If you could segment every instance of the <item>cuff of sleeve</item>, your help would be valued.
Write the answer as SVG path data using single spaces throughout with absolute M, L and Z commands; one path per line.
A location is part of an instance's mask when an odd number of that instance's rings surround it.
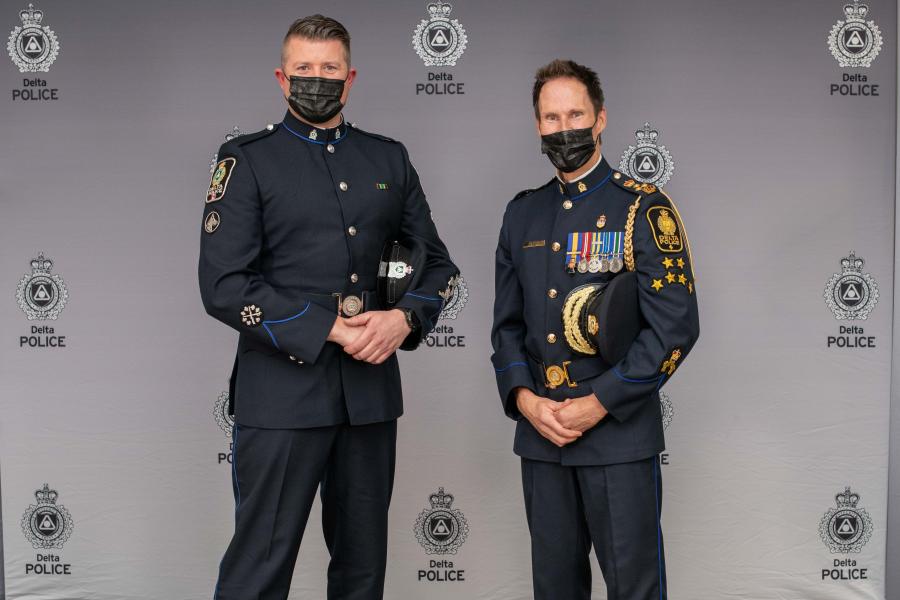
M 276 348 L 306 363 L 315 363 L 324 345 L 337 317 L 335 312 L 312 302 L 308 301 L 305 307 L 296 314 L 287 318 L 279 320 L 266 321 L 262 324 L 268 334 L 271 341 Z
M 417 292 L 407 292 L 394 306 L 394 308 L 407 308 L 412 310 L 415 314 L 420 324 L 419 335 L 419 341 L 434 329 L 443 306 L 443 300 L 437 296 L 431 296 Z
M 498 389 L 505 414 L 511 419 L 518 420 L 523 417 L 517 407 L 514 390 L 519 387 L 525 387 L 535 392 L 534 380 L 526 359 L 522 357 L 505 357 L 500 353 L 496 353 L 492 357 Z
M 609 370 L 587 382 L 599 401 L 614 419 L 620 422 L 626 421 L 640 409 L 644 401 L 648 399 L 659 386 L 661 381 L 660 377 L 649 379 L 632 379 L 619 375 L 615 369 Z

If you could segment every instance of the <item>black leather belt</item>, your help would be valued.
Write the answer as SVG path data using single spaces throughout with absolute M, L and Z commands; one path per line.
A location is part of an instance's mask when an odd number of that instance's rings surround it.
M 343 293 L 337 292 L 330 294 L 309 293 L 305 295 L 313 300 L 320 305 L 333 308 L 337 314 L 346 317 L 352 317 L 367 311 L 378 310 L 382 307 L 376 291 L 363 291 L 359 295 L 351 294 L 344 295 Z
M 577 388 L 580 382 L 597 376 L 608 370 L 611 367 L 598 357 L 589 357 L 575 358 L 556 364 L 548 364 L 529 356 L 529 363 L 532 373 L 536 380 L 542 381 L 547 388 L 552 390 L 561 387 Z

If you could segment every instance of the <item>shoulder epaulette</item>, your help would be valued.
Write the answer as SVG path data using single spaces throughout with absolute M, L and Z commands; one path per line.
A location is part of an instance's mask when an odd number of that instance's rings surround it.
M 376 139 L 393 143 L 401 143 L 396 140 L 387 136 L 382 135 L 370 132 L 364 130 L 359 128 L 355 123 L 349 123 L 350 127 L 357 132 Z
M 617 171 L 613 171 L 612 181 L 620 187 L 632 193 L 645 194 L 653 194 L 661 189 L 652 184 L 640 182 L 628 176 Z
M 555 177 L 546 183 L 536 188 L 529 189 L 523 190 L 518 193 L 514 196 L 513 201 L 517 200 L 523 197 L 525 197 L 533 193 L 546 187 L 552 183 L 557 179 Z
M 265 137 L 272 134 L 278 129 L 278 125 L 269 124 L 263 129 L 256 132 L 238 136 L 229 141 L 239 146 L 242 146 L 246 144 Z

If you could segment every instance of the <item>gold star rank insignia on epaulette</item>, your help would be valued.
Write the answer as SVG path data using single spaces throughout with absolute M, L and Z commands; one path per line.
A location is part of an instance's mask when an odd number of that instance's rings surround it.
M 674 262 L 671 257 L 666 257 L 662 262 L 663 266 L 667 269 L 671 269 L 674 265 Z
M 236 163 L 236 159 L 232 157 L 228 157 L 218 162 L 212 176 L 206 198 L 206 204 L 220 200 L 224 197 L 231 174 Z
M 677 253 L 683 251 L 683 245 L 678 223 L 670 209 L 662 206 L 653 206 L 647 212 L 647 218 L 649 222 L 655 243 L 659 250 L 666 253 Z
M 654 279 L 652 284 L 650 286 L 658 292 L 664 287 L 664 285 L 661 279 Z
M 675 282 L 676 278 L 675 274 L 670 271 L 669 273 L 668 271 L 665 277 L 668 283 L 671 284 Z

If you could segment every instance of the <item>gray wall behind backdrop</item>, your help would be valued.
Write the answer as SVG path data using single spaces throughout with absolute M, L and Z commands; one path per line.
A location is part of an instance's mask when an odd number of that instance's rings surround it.
M 703 334 L 690 359 L 665 390 L 673 414 L 667 437 L 663 519 L 672 598 L 751 598 L 882 599 L 885 592 L 895 204 L 897 4 L 882 0 L 868 2 L 885 44 L 870 68 L 842 68 L 827 50 L 826 36 L 843 14 L 842 1 L 637 0 L 632 2 L 454 2 L 452 15 L 465 29 L 469 44 L 455 67 L 426 67 L 411 47 L 412 32 L 427 15 L 426 2 L 66 2 L 46 0 L 39 5 L 61 48 L 48 73 L 21 74 L 11 61 L 0 67 L 2 147 L 0 158 L 0 286 L 7 290 L 0 314 L 0 445 L 5 583 L 9 599 L 205 599 L 211 596 L 219 561 L 233 526 L 228 439 L 215 420 L 215 402 L 226 388 L 237 335 L 204 314 L 195 281 L 200 222 L 212 155 L 234 125 L 249 133 L 279 120 L 286 107 L 272 74 L 287 25 L 298 16 L 324 11 L 350 28 L 358 76 L 345 115 L 361 127 L 403 140 L 420 174 L 438 226 L 465 278 L 468 302 L 427 347 L 401 357 L 407 413 L 401 418 L 386 597 L 404 599 L 518 599 L 530 596 L 530 562 L 517 459 L 511 453 L 513 424 L 502 416 L 489 360 L 494 250 L 504 205 L 517 191 L 547 182 L 553 170 L 540 154 L 529 97 L 534 69 L 558 56 L 594 66 L 605 88 L 609 118 L 603 151 L 614 167 L 645 121 L 652 123 L 677 165 L 667 190 L 680 205 L 694 249 Z M 838 321 L 822 299 L 826 284 L 852 249 L 862 259 L 881 296 L 866 321 Z M 430 555 L 418 544 L 412 527 L 437 488 L 444 487 L 469 525 L 469 536 L 456 555 Z M 68 302 L 56 321 L 29 321 L 16 304 L 16 286 L 42 251 L 68 288 Z M 327 559 L 315 508 L 293 580 L 296 597 L 323 597 Z M 34 495 L 45 483 L 57 493 L 54 514 L 70 536 L 57 548 L 34 548 L 21 523 L 43 510 Z M 848 486 L 859 499 L 846 509 L 861 538 L 833 553 L 819 524 L 836 513 L 835 496 Z M 12 93 L 37 76 L 58 93 L 55 101 L 13 101 Z M 431 73 L 449 73 L 464 95 L 415 94 Z M 833 95 L 829 87 L 861 73 L 879 96 Z M 3 0 L 0 27 L 15 28 L 25 4 Z M 20 337 L 65 337 L 65 348 L 20 347 Z M 874 347 L 829 347 L 827 337 L 873 339 Z M 449 569 L 464 571 L 464 582 L 428 581 Z M 597 571 L 597 598 L 606 597 Z

